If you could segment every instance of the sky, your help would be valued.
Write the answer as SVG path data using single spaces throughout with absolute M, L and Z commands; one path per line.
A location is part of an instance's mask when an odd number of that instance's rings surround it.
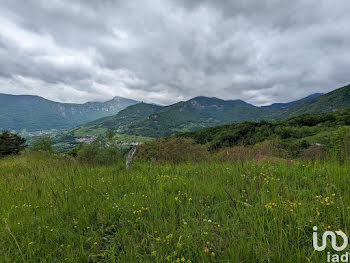
M 306 0 L 283 1 L 271 0 L 133 0 L 129 1 L 113 0 L 0 0 L 0 93 L 37 95 L 56 101 L 82 103 L 89 101 L 105 101 L 117 96 L 166 105 L 201 95 L 226 99 L 241 99 L 255 105 L 266 105 L 276 102 L 287 102 L 318 92 L 325 93 L 350 83 L 350 0 Z

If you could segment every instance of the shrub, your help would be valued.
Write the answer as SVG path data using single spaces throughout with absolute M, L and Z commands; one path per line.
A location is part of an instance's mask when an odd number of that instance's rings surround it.
M 282 144 L 279 140 L 267 140 L 263 142 L 255 145 L 253 149 L 257 155 L 270 156 L 274 157 L 287 158 L 289 155 L 287 150 L 285 150 Z
M 300 154 L 299 157 L 303 160 L 308 161 L 325 160 L 327 156 L 327 154 L 325 150 L 321 146 L 314 144 L 308 148 L 304 149 Z
M 52 141 L 50 137 L 41 137 L 37 139 L 36 139 L 30 149 L 31 151 L 40 152 L 53 152 L 55 151 L 52 146 Z
M 331 156 L 336 159 L 340 161 L 350 160 L 350 128 L 348 127 L 343 127 L 338 129 L 337 129 L 328 140 L 328 149 Z
M 79 161 L 86 164 L 99 165 L 111 165 L 116 163 L 122 160 L 123 159 L 123 155 L 120 149 L 116 147 L 112 146 L 107 147 L 96 144 L 91 145 L 83 144 L 85 145 L 81 145 L 79 149 L 72 155 L 76 155 L 78 160 Z
M 22 151 L 27 147 L 26 142 L 26 140 L 17 134 L 13 133 L 9 133 L 8 131 L 3 131 L 0 135 L 0 157 L 10 155 L 14 155 L 18 154 Z
M 80 151 L 83 146 L 83 144 L 78 144 L 78 145 L 66 152 L 66 154 L 75 158 L 78 157 L 78 152 Z
M 182 162 L 196 162 L 210 159 L 209 158 L 209 154 L 205 146 L 197 144 L 191 139 L 175 137 L 166 138 L 156 140 L 143 144 L 140 148 L 135 158 L 143 161 L 168 162 L 175 164 Z
M 227 162 L 227 161 L 232 162 L 251 160 L 255 158 L 255 153 L 252 148 L 248 147 L 240 146 L 233 146 L 235 147 L 226 148 L 221 150 L 217 153 L 216 154 L 217 159 L 220 161 Z

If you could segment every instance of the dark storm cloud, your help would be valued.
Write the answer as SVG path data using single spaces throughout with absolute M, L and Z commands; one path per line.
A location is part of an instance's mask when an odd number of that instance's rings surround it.
M 350 36 L 347 31 L 350 26 L 350 3 L 346 1 L 317 1 L 237 0 L 233 1 L 189 0 L 100 1 L 38 0 L 17 1 L 3 0 L 0 6 L 0 92 L 19 94 L 35 94 L 59 101 L 83 102 L 89 100 L 106 100 L 117 95 L 145 101 L 167 104 L 199 95 L 212 96 L 228 99 L 242 99 L 254 104 L 266 104 L 278 101 L 287 101 L 299 98 L 315 92 L 326 92 L 349 83 L 348 71 L 350 64 Z

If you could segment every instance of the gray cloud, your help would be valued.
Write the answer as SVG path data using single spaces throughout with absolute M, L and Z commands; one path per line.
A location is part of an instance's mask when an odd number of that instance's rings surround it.
M 350 36 L 347 31 L 350 26 L 350 2 L 344 0 L 333 2 L 324 0 L 316 1 L 302 0 L 292 1 L 262 0 L 257 1 L 242 0 L 232 1 L 186 0 L 102 1 L 40 0 L 16 1 L 2 0 L 0 7 L 0 92 L 16 94 L 34 94 L 55 100 L 71 102 L 84 102 L 90 100 L 107 100 L 114 96 L 122 96 L 154 103 L 168 104 L 200 95 L 231 99 L 242 99 L 254 104 L 260 105 L 297 99 L 315 92 L 326 92 L 349 83 L 350 53 Z

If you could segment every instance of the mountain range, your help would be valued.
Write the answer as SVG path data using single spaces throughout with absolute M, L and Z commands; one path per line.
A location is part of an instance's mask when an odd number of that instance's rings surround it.
M 28 129 L 26 130 L 61 128 L 73 128 L 59 134 L 54 140 L 58 144 L 63 143 L 71 146 L 88 138 L 99 136 L 104 136 L 109 129 L 116 131 L 121 141 L 127 138 L 133 141 L 141 141 L 148 138 L 162 137 L 182 132 L 192 131 L 225 124 L 264 120 L 269 121 L 277 121 L 307 113 L 313 114 L 336 111 L 350 107 L 350 84 L 326 94 L 316 93 L 299 100 L 286 103 L 277 103 L 267 106 L 258 107 L 240 100 L 226 100 L 201 96 L 167 106 L 136 102 L 132 100 L 117 97 L 110 101 L 102 103 L 92 102 L 81 104 L 66 104 L 49 101 L 36 96 L 22 96 L 0 95 L 0 129 Z
M 123 109 L 131 105 L 138 103 L 137 101 L 120 97 L 116 97 L 109 101 L 103 102 L 88 102 L 83 104 L 61 103 L 48 100 L 38 96 L 26 95 L 18 95 L 0 94 L 0 130 L 14 130 L 18 132 L 23 130 L 30 131 L 37 131 L 55 129 L 67 129 L 104 117 L 114 115 Z
M 258 107 L 247 103 L 241 100 L 222 100 L 217 98 L 197 97 L 168 106 L 158 106 L 151 104 L 141 103 L 126 108 L 114 116 L 108 117 L 91 122 L 76 128 L 69 133 L 72 137 L 84 137 L 84 135 L 103 134 L 109 129 L 113 129 L 119 134 L 123 134 L 147 137 L 157 137 L 168 136 L 176 133 L 197 130 L 203 128 L 216 126 L 224 124 L 235 123 L 246 121 L 257 121 L 261 120 L 272 121 L 281 120 L 307 113 L 320 113 L 339 110 L 350 107 L 350 85 L 349 85 L 326 94 L 316 93 L 299 100 L 287 103 L 276 103 L 269 106 Z

